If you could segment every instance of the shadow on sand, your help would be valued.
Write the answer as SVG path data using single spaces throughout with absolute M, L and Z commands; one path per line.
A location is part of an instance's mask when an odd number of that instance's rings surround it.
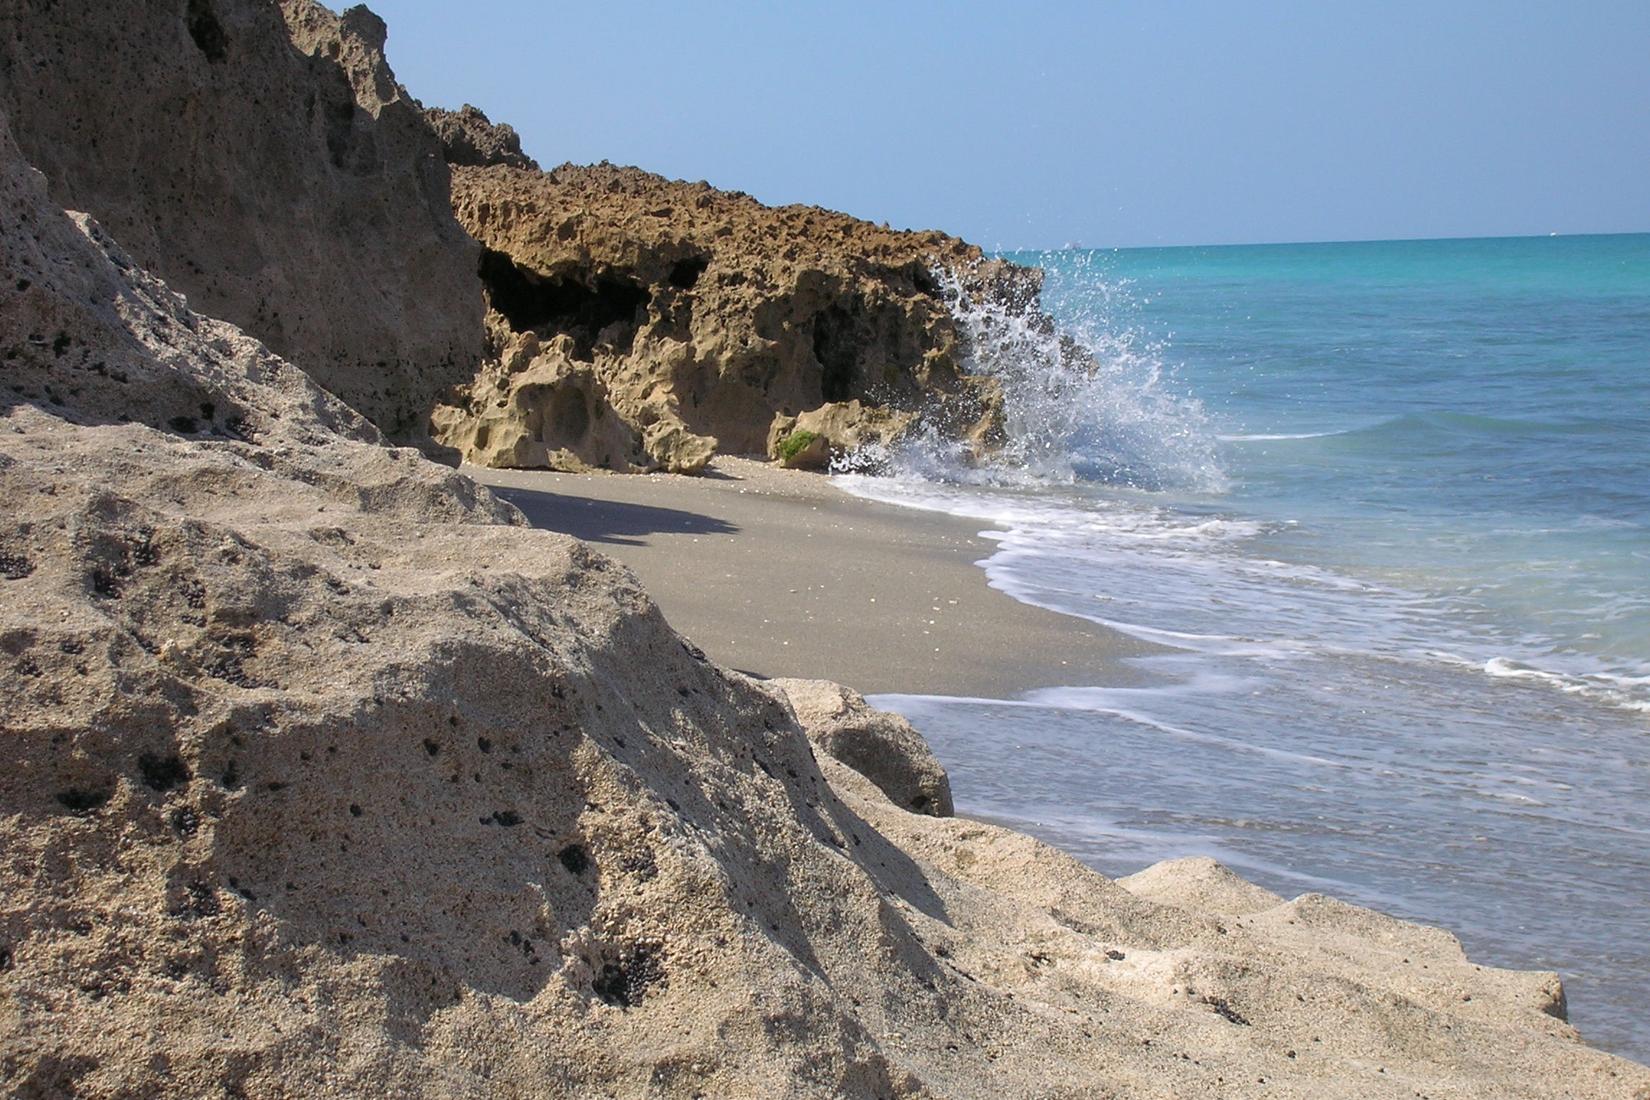
M 587 499 L 539 490 L 494 487 L 495 494 L 520 509 L 534 526 L 571 535 L 588 542 L 627 545 L 645 545 L 647 536 L 658 534 L 734 534 L 739 528 L 723 520 L 689 511 L 616 501 Z

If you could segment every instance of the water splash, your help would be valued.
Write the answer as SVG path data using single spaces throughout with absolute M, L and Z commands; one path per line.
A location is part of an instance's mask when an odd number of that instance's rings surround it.
M 849 456 L 840 469 L 852 471 L 884 466 L 899 475 L 937 481 L 1008 484 L 1094 482 L 1141 490 L 1178 489 L 1217 493 L 1225 486 L 1216 437 L 1199 402 L 1179 389 L 1165 366 L 1161 346 L 1144 340 L 1137 329 L 1117 321 L 1127 310 L 1127 287 L 1095 278 L 1074 322 L 1057 324 L 1042 311 L 969 292 L 958 272 L 936 269 L 935 278 L 964 339 L 963 371 L 997 379 L 1003 393 L 1005 438 L 1000 449 L 982 463 L 966 445 L 929 426 L 890 452 Z

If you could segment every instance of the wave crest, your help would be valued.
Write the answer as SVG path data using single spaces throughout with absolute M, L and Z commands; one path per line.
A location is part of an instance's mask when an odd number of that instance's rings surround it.
M 1001 390 L 1003 434 L 999 447 L 981 461 L 968 446 L 929 426 L 890 451 L 848 457 L 841 468 L 858 471 L 878 466 L 924 480 L 980 483 L 1095 482 L 1142 490 L 1222 491 L 1226 482 L 1215 436 L 1199 401 L 1178 390 L 1157 346 L 1143 340 L 1135 329 L 1113 325 L 1105 309 L 1084 310 L 1070 323 L 1058 324 L 1040 309 L 968 292 L 965 279 L 949 269 L 935 269 L 934 276 L 963 337 L 963 371 L 996 380 Z M 1119 285 L 1109 285 L 1108 297 L 1127 293 Z

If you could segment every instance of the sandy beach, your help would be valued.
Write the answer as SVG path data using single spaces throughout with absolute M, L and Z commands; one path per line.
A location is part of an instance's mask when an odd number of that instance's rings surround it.
M 760 676 L 820 677 L 846 683 L 866 693 L 893 692 L 1008 698 L 1036 688 L 1074 683 L 1123 683 L 1130 675 L 1119 658 L 1147 651 L 1146 644 L 1074 618 L 1023 604 L 989 587 L 977 563 L 992 553 L 987 523 L 862 500 L 838 490 L 822 475 L 777 468 L 754 460 L 723 457 L 704 476 L 584 474 L 465 467 L 464 472 L 520 508 L 534 525 L 578 536 L 632 568 L 673 625 L 720 663 Z

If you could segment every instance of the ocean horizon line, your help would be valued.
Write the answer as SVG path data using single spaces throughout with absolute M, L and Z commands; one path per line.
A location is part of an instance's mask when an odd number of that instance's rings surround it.
M 1559 239 L 1584 239 L 1650 236 L 1650 228 L 1645 229 L 1601 232 L 1564 232 L 1443 236 L 1398 237 L 1204 243 L 1116 245 L 1092 245 L 1076 242 L 1053 246 L 996 247 L 990 250 L 992 255 L 1000 256 L 1069 251 L 1120 252 L 1298 247 L 1394 244 L 1449 243 Z

